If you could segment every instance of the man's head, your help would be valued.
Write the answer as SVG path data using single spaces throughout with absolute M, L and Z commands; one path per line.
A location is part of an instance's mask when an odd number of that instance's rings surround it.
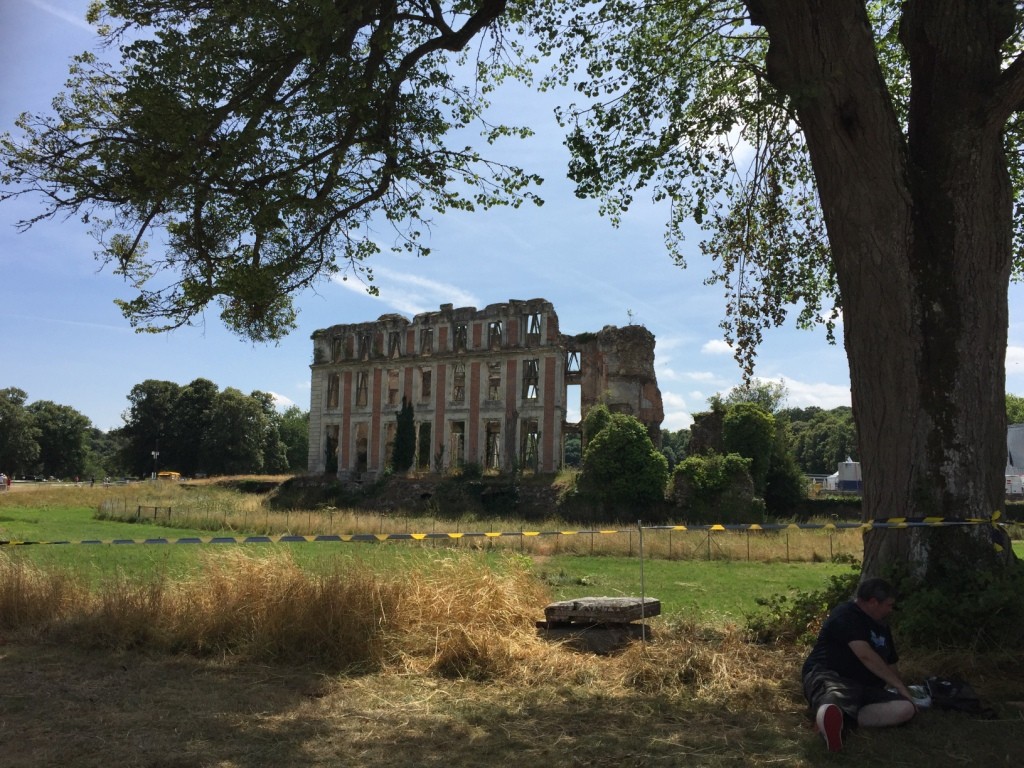
M 879 578 L 870 578 L 861 582 L 856 593 L 856 601 L 859 607 L 868 615 L 876 621 L 882 621 L 887 618 L 894 608 L 896 600 L 895 590 L 886 580 Z

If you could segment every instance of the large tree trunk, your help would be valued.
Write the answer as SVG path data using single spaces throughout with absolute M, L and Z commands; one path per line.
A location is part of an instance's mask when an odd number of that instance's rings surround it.
M 1007 116 L 994 107 L 1000 72 L 999 45 L 1012 30 L 1012 4 L 975 0 L 910 0 L 905 6 L 900 35 L 911 63 L 912 91 L 905 129 L 898 117 L 878 63 L 875 45 L 862 0 L 749 0 L 753 19 L 769 33 L 768 77 L 791 99 L 810 151 L 841 292 L 854 413 L 860 434 L 865 520 L 898 517 L 989 518 L 1004 506 L 1005 358 L 1008 319 L 1007 298 L 1011 259 L 1011 193 L 1001 133 Z M 897 563 L 926 578 L 932 567 L 992 565 L 1010 556 L 1010 549 L 993 547 L 991 525 L 948 528 L 870 529 L 865 536 L 864 572 L 874 575 Z

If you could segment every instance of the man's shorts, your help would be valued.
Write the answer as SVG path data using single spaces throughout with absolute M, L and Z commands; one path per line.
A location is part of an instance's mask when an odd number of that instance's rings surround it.
M 883 687 L 869 686 L 855 680 L 841 676 L 833 671 L 816 664 L 806 671 L 803 677 L 804 696 L 810 704 L 811 714 L 816 713 L 819 707 L 825 704 L 837 704 L 843 712 L 848 726 L 856 726 L 858 713 L 861 708 L 872 704 L 903 700 L 901 695 Z

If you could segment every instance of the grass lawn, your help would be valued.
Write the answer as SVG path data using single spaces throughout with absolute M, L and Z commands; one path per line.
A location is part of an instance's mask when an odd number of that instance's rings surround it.
M 754 598 L 786 593 L 792 589 L 811 590 L 823 588 L 831 575 L 850 571 L 849 565 L 826 563 L 772 563 L 737 561 L 645 560 L 643 564 L 643 594 L 661 600 L 663 616 L 676 616 L 716 624 L 742 624 L 746 615 L 758 609 Z M 535 567 L 538 574 L 550 586 L 558 600 L 587 596 L 639 596 L 641 592 L 641 565 L 638 558 L 570 556 L 556 556 L 540 560 Z
M 745 616 L 758 609 L 754 599 L 797 589 L 805 590 L 823 588 L 831 575 L 849 570 L 847 565 L 828 563 L 779 563 L 645 559 L 642 565 L 639 557 L 591 556 L 562 554 L 534 557 L 534 572 L 548 587 L 554 601 L 585 596 L 639 596 L 642 592 L 661 601 L 663 616 L 686 618 L 716 624 L 742 624 Z M 144 576 L 157 574 L 173 578 L 194 571 L 201 556 L 225 547 L 242 546 L 248 551 L 289 549 L 297 561 L 313 568 L 330 568 L 342 560 L 360 560 L 378 570 L 411 567 L 425 559 L 441 557 L 453 547 L 466 547 L 460 543 L 442 544 L 427 542 L 185 545 L 141 544 L 36 544 L 6 548 L 13 556 L 26 558 L 42 567 L 56 566 L 71 569 L 89 582 L 116 574 Z M 0 508 L 0 538 L 22 541 L 140 540 L 219 535 L 207 530 L 169 528 L 142 522 L 137 524 L 94 519 L 90 507 L 57 506 L 40 509 L 21 507 Z M 497 563 L 506 553 L 481 551 L 481 555 Z M 230 536 L 236 532 L 224 531 L 219 534 Z M 541 619 L 543 606 L 538 606 Z

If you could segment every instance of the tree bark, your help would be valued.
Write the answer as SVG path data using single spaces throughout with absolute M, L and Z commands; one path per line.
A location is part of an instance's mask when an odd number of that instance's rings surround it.
M 895 517 L 989 518 L 1004 505 L 1005 415 L 1005 358 L 1008 316 L 1007 299 L 1011 260 L 1011 194 L 1001 129 L 1010 113 L 1002 106 L 1000 45 L 1012 31 L 1013 5 L 986 0 L 911 0 L 905 4 L 899 36 L 910 60 L 911 96 L 905 127 L 898 116 L 879 64 L 863 0 L 748 0 L 753 20 L 769 33 L 768 76 L 789 99 L 807 140 L 841 292 L 854 415 L 860 432 L 864 520 Z M 980 560 L 992 565 L 1012 555 L 1007 546 L 1000 555 L 991 543 L 989 525 L 958 528 L 870 529 L 865 536 L 864 573 L 874 575 L 897 563 L 924 577 L 938 558 L 978 567 Z

